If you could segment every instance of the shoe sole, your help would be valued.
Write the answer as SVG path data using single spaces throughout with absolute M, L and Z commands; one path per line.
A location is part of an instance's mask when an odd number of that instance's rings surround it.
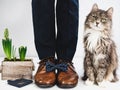
M 60 88 L 72 88 L 76 87 L 77 84 L 63 84 L 65 85 L 57 83 L 57 86 Z
M 50 84 L 52 85 L 47 84 L 49 85 L 45 84 L 44 86 L 44 84 L 40 84 L 36 82 L 35 83 L 36 85 L 41 88 L 49 88 L 54 86 L 56 84 Z

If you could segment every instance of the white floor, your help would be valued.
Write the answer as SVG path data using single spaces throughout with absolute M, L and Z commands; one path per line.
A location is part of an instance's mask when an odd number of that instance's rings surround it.
M 119 81 L 115 83 L 111 83 L 107 85 L 106 86 L 105 88 L 97 86 L 98 85 L 86 86 L 82 80 L 81 79 L 81 78 L 83 74 L 83 58 L 79 57 L 75 57 L 73 61 L 74 63 L 74 65 L 78 74 L 80 78 L 79 79 L 78 85 L 74 88 L 68 90 L 90 90 L 88 89 L 93 90 L 120 90 L 120 80 Z M 34 82 L 31 84 L 21 88 L 13 87 L 15 86 L 8 85 L 6 80 L 1 80 L 0 78 L 0 90 L 9 90 L 7 89 L 12 90 L 19 90 L 17 89 L 24 90 L 45 90 L 44 88 L 40 88 L 35 85 Z M 35 66 L 35 71 L 33 71 L 33 76 L 35 74 L 38 66 L 37 62 L 38 63 L 39 62 L 38 58 L 33 58 L 33 59 Z M 47 88 L 46 90 L 63 90 L 65 89 L 58 88 L 56 85 L 51 88 Z M 118 72 L 118 78 L 120 79 L 120 69 L 118 68 L 117 74 Z M 1 62 L 3 59 L 4 58 L 0 58 Z M 1 74 L 0 76 L 1 78 Z M 120 64 L 119 65 L 120 67 Z

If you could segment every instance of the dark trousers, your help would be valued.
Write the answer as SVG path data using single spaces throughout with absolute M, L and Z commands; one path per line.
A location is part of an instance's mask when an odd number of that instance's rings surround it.
M 56 54 L 58 59 L 72 60 L 76 50 L 78 35 L 78 16 L 79 18 L 78 9 L 78 0 L 57 0 L 57 4 L 55 9 L 55 0 L 32 0 L 32 5 L 33 23 L 34 28 L 35 44 L 36 48 L 39 58 L 42 59 L 50 57 L 55 57 L 55 52 Z M 55 28 L 55 25 L 57 25 L 57 28 Z M 56 16 L 56 20 L 55 22 L 55 18 Z M 58 23 L 55 23 L 56 22 Z

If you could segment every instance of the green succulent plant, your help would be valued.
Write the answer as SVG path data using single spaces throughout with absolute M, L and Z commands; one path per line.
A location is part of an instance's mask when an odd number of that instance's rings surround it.
M 11 60 L 12 57 L 11 57 L 12 43 L 12 39 L 9 38 L 9 32 L 7 28 L 6 28 L 4 32 L 4 39 L 2 39 L 2 43 L 3 49 L 7 59 L 10 60 Z
M 15 62 L 16 58 L 16 48 L 15 48 L 13 44 L 12 46 L 12 39 L 9 38 L 9 30 L 6 28 L 4 32 L 4 38 L 2 40 L 2 44 L 4 53 L 5 53 L 7 61 L 8 60 L 14 60 Z M 26 56 L 27 49 L 26 45 L 24 48 L 24 46 L 20 46 L 18 49 L 19 53 L 19 57 L 21 61 L 24 61 Z
M 24 48 L 24 46 L 20 46 L 19 49 L 19 56 L 21 61 L 24 61 L 26 56 L 27 49 L 26 45 Z

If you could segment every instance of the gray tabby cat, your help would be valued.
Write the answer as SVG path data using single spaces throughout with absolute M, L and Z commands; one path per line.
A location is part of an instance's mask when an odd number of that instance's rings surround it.
M 112 21 L 112 17 L 113 9 L 112 7 L 110 8 L 106 11 L 102 10 L 98 8 L 97 4 L 94 4 L 92 8 L 92 10 L 88 15 L 85 22 L 84 39 L 85 56 L 84 61 L 84 75 L 82 79 L 85 80 L 86 80 L 85 83 L 90 85 L 95 83 L 101 86 L 103 85 L 105 81 L 109 81 L 114 82 L 118 80 L 116 76 L 116 72 L 118 65 L 118 58 L 116 52 L 116 47 L 114 42 L 111 38 Z

